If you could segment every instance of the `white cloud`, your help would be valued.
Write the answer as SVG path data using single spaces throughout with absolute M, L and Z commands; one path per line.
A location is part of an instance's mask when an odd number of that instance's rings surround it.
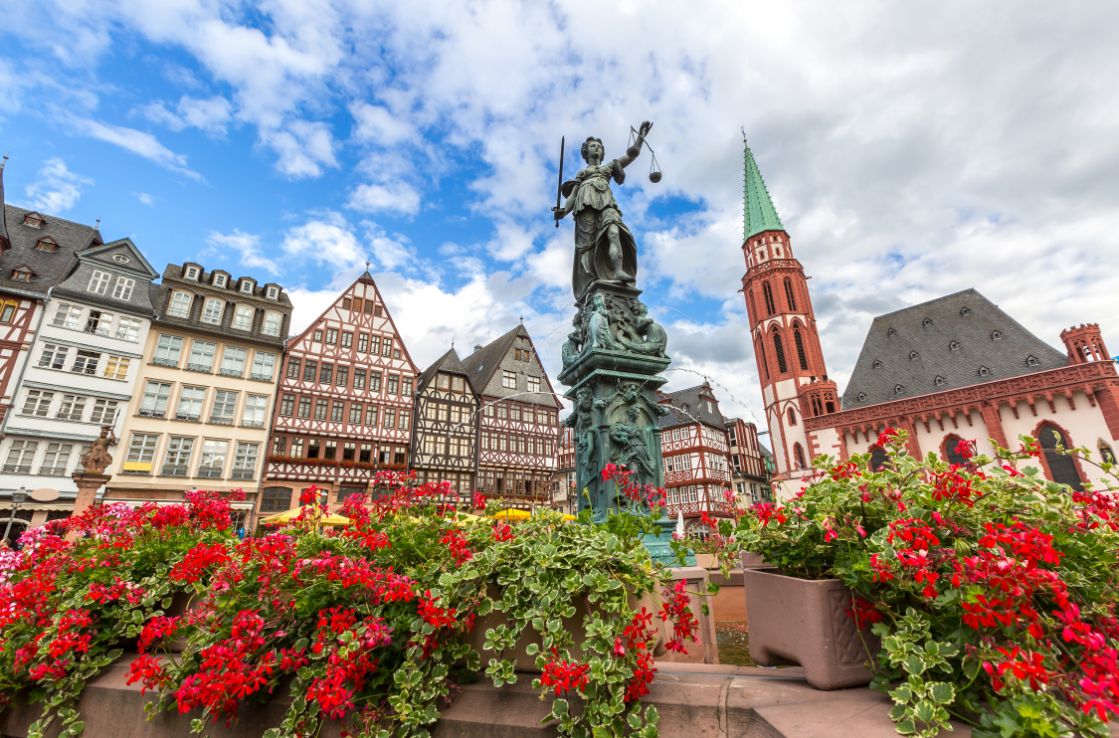
M 287 122 L 282 128 L 260 130 L 261 141 L 274 150 L 279 156 L 276 166 L 283 173 L 293 178 L 318 177 L 322 172 L 324 167 L 337 167 L 332 134 L 328 126 L 324 123 L 302 120 Z
M 416 140 L 418 136 L 414 126 L 402 116 L 395 115 L 383 106 L 363 102 L 352 105 L 350 109 L 355 121 L 354 138 L 360 141 L 371 142 L 384 147 Z
M 336 274 L 352 271 L 369 259 L 369 252 L 354 233 L 349 223 L 338 213 L 328 211 L 319 214 L 301 225 L 289 229 L 285 235 L 281 248 L 286 256 L 313 262 L 326 267 Z
M 144 192 L 136 192 L 134 195 L 139 203 L 150 208 L 154 205 L 155 199 L 151 194 Z
M 174 110 L 169 109 L 164 102 L 154 102 L 142 107 L 139 112 L 150 121 L 163 125 L 176 132 L 189 128 L 196 128 L 212 135 L 224 135 L 232 114 L 232 107 L 228 100 L 219 95 L 207 98 L 184 96 L 176 103 Z
M 347 207 L 354 210 L 371 213 L 380 212 L 397 213 L 405 215 L 414 215 L 419 211 L 420 203 L 419 193 L 412 187 L 404 183 L 398 182 L 386 184 L 361 184 L 351 194 L 347 202 Z
M 153 135 L 132 128 L 107 124 L 90 119 L 72 117 L 70 121 L 75 130 L 85 135 L 125 149 L 146 159 L 164 168 L 197 181 L 204 179 L 200 174 L 189 168 L 186 156 L 172 151 L 165 146 Z
M 279 274 L 280 270 L 276 262 L 272 259 L 264 256 L 259 235 L 246 233 L 238 229 L 234 229 L 231 233 L 225 234 L 212 230 L 207 237 L 207 244 L 211 247 L 219 250 L 230 249 L 237 253 L 239 263 L 244 267 L 264 269 L 273 275 Z
M 81 187 L 93 184 L 93 180 L 71 172 L 61 158 L 53 157 L 46 160 L 32 183 L 27 186 L 25 191 L 30 203 L 33 208 L 49 213 L 62 213 L 73 207 L 81 196 Z

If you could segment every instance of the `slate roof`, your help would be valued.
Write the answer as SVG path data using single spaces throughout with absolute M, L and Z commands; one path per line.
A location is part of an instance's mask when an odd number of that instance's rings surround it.
M 42 215 L 45 221 L 41 229 L 24 225 L 24 216 L 34 211 L 10 205 L 4 204 L 4 215 L 12 248 L 0 255 L 0 288 L 26 294 L 44 296 L 49 288 L 61 282 L 69 275 L 76 263 L 74 255 L 77 251 L 103 243 L 100 232 L 95 228 L 52 216 Z M 12 279 L 12 270 L 21 266 L 29 266 L 34 275 L 29 283 Z M 58 245 L 54 252 L 35 249 L 36 244 L 49 235 Z
M 506 333 L 482 347 L 477 348 L 474 352 L 461 361 L 474 388 L 482 388 L 486 387 L 493 375 L 499 367 L 503 358 L 508 352 L 517 336 L 522 333 L 527 337 L 527 333 L 522 323 L 518 325 Z
M 698 422 L 724 431 L 727 420 L 719 410 L 717 401 L 709 385 L 704 384 L 671 393 L 661 393 L 657 402 L 668 410 L 667 414 L 659 418 L 658 425 L 662 428 L 669 428 Z M 712 409 L 707 406 L 709 401 Z
M 965 290 L 877 317 L 873 321 L 842 399 L 843 409 L 851 409 L 1053 369 L 1068 365 L 1066 355 L 1042 341 L 973 288 Z
M 6 161 L 0 161 L 0 249 L 5 248 L 9 241 L 7 227 L 6 207 L 4 207 L 5 202 L 4 179 L 3 174 Z
M 452 347 L 422 372 L 419 376 L 417 382 L 417 392 L 423 390 L 434 376 L 440 371 L 451 374 L 463 375 L 470 386 L 470 374 L 463 365 L 455 349 Z

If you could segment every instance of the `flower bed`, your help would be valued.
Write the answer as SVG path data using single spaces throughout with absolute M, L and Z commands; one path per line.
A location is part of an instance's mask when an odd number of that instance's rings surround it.
M 83 722 L 74 707 L 84 685 L 134 644 L 140 656 L 131 663 L 130 679 L 152 692 L 154 708 L 193 715 L 192 732 L 202 733 L 210 721 L 235 721 L 242 710 L 286 689 L 292 699 L 282 722 L 265 736 L 315 735 L 324 720 L 344 721 L 350 734 L 362 736 L 426 735 L 457 684 L 485 675 L 497 686 L 518 681 L 511 650 L 523 632 L 536 634 L 528 648 L 540 673 L 532 680 L 565 735 L 656 735 L 657 711 L 639 704 L 655 674 L 652 656 L 657 618 L 675 624 L 669 647 L 680 648 L 694 636 L 695 618 L 687 608 L 687 593 L 666 587 L 669 578 L 651 563 L 632 522 L 621 518 L 601 526 L 566 522 L 557 514 L 542 514 L 516 525 L 439 509 L 433 501 L 448 491 L 438 484 L 412 488 L 408 477 L 381 474 L 374 504 L 350 497 L 342 511 L 352 524 L 331 530 L 318 524 L 326 512 L 312 489 L 303 512 L 290 527 L 242 542 L 230 533 L 229 503 L 215 495 L 194 492 L 182 507 L 104 507 L 33 532 L 0 580 L 0 699 L 42 702 L 42 717 L 29 734 L 40 735 L 55 721 L 67 735 L 80 735 Z M 477 618 L 500 612 L 506 622 L 487 630 L 480 652 L 467 643 Z M 642 594 L 662 591 L 663 605 L 657 612 L 631 606 Z M 190 594 L 192 603 L 181 616 L 167 614 L 176 593 Z M 561 626 L 579 605 L 584 613 L 577 635 Z
M 837 577 L 853 592 L 849 616 L 881 638 L 873 685 L 889 693 L 895 704 L 892 714 L 900 733 L 935 737 L 953 716 L 971 725 L 975 738 L 1108 735 L 1105 722 L 1119 713 L 1119 620 L 1119 510 L 1113 490 L 1078 492 L 1043 479 L 1030 464 L 1040 451 L 1030 439 L 1017 453 L 1000 450 L 996 458 L 973 456 L 974 445 L 965 443 L 958 449 L 969 463 L 949 466 L 932 455 L 921 461 L 906 454 L 904 434 L 887 431 L 878 441 L 890 454 L 879 471 L 869 471 L 869 456 L 856 456 L 844 463 L 825 457 L 816 460 L 817 479 L 785 505 L 758 504 L 736 524 L 721 524 L 727 560 L 741 549 L 756 553 L 787 574 L 804 578 Z M 1087 461 L 1087 450 L 1072 450 Z

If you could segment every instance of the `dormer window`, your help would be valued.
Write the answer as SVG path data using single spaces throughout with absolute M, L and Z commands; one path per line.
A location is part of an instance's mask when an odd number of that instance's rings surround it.
M 966 317 L 970 315 L 971 311 L 969 307 L 965 306 L 960 309 L 959 313 L 961 317 Z
M 887 330 L 887 335 L 890 337 L 896 336 L 897 332 L 895 328 L 891 327 Z
M 856 401 L 857 401 L 861 402 L 866 400 L 866 393 L 864 392 L 859 392 L 856 397 Z
M 991 340 L 997 341 L 1002 339 L 1002 335 L 1000 331 L 994 330 L 991 334 Z
M 275 286 L 268 286 L 266 292 L 266 298 L 270 300 L 277 300 L 279 295 L 279 288 Z
M 57 251 L 58 245 L 56 241 L 49 236 L 45 236 L 36 243 L 35 248 L 36 250 L 53 253 Z
M 33 273 L 28 267 L 22 266 L 24 267 L 19 267 L 13 270 L 11 274 L 11 278 L 13 281 L 26 282 L 30 282 L 33 275 Z
M 193 280 L 197 280 L 200 275 L 200 267 L 193 265 L 189 265 L 185 268 L 184 275 L 185 279 Z
M 167 312 L 170 316 L 182 318 L 188 318 L 191 304 L 191 294 L 184 292 L 177 291 L 172 293 L 171 299 L 168 305 Z
M 883 364 L 880 360 L 876 359 L 875 359 L 872 364 L 872 368 L 877 369 L 881 368 Z
M 931 318 L 927 317 L 925 317 L 922 321 L 922 327 L 927 328 L 931 327 L 933 322 Z
M 255 283 L 251 280 L 246 280 L 241 281 L 240 287 L 240 291 L 244 294 L 252 295 L 254 291 Z
M 37 213 L 31 212 L 24 215 L 22 223 L 23 225 L 37 229 L 42 227 L 46 222 L 44 218 Z
M 895 396 L 900 395 L 904 390 L 904 386 L 901 384 L 896 384 L 894 388 L 893 392 Z
M 958 341 L 952 340 L 949 345 L 949 349 L 954 352 L 960 350 L 960 345 Z
M 1026 357 L 1026 362 L 1027 366 L 1034 367 L 1038 366 L 1040 362 L 1037 357 L 1031 354 Z
M 934 379 L 934 385 L 938 387 L 943 386 L 946 380 L 943 376 L 937 375 Z
M 990 375 L 990 370 L 985 366 L 981 365 L 978 369 L 978 373 L 980 377 L 985 377 Z
M 920 356 L 918 352 L 914 350 L 909 353 L 909 358 L 911 361 L 916 359 Z
M 213 274 L 213 285 L 218 288 L 226 288 L 228 283 L 228 275 L 220 272 Z

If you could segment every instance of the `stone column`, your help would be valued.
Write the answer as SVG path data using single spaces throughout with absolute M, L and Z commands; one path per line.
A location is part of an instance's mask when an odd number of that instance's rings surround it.
M 97 491 L 111 479 L 110 475 L 84 472 L 76 472 L 72 476 L 78 490 L 74 505 L 73 516 L 79 515 L 95 503 Z

